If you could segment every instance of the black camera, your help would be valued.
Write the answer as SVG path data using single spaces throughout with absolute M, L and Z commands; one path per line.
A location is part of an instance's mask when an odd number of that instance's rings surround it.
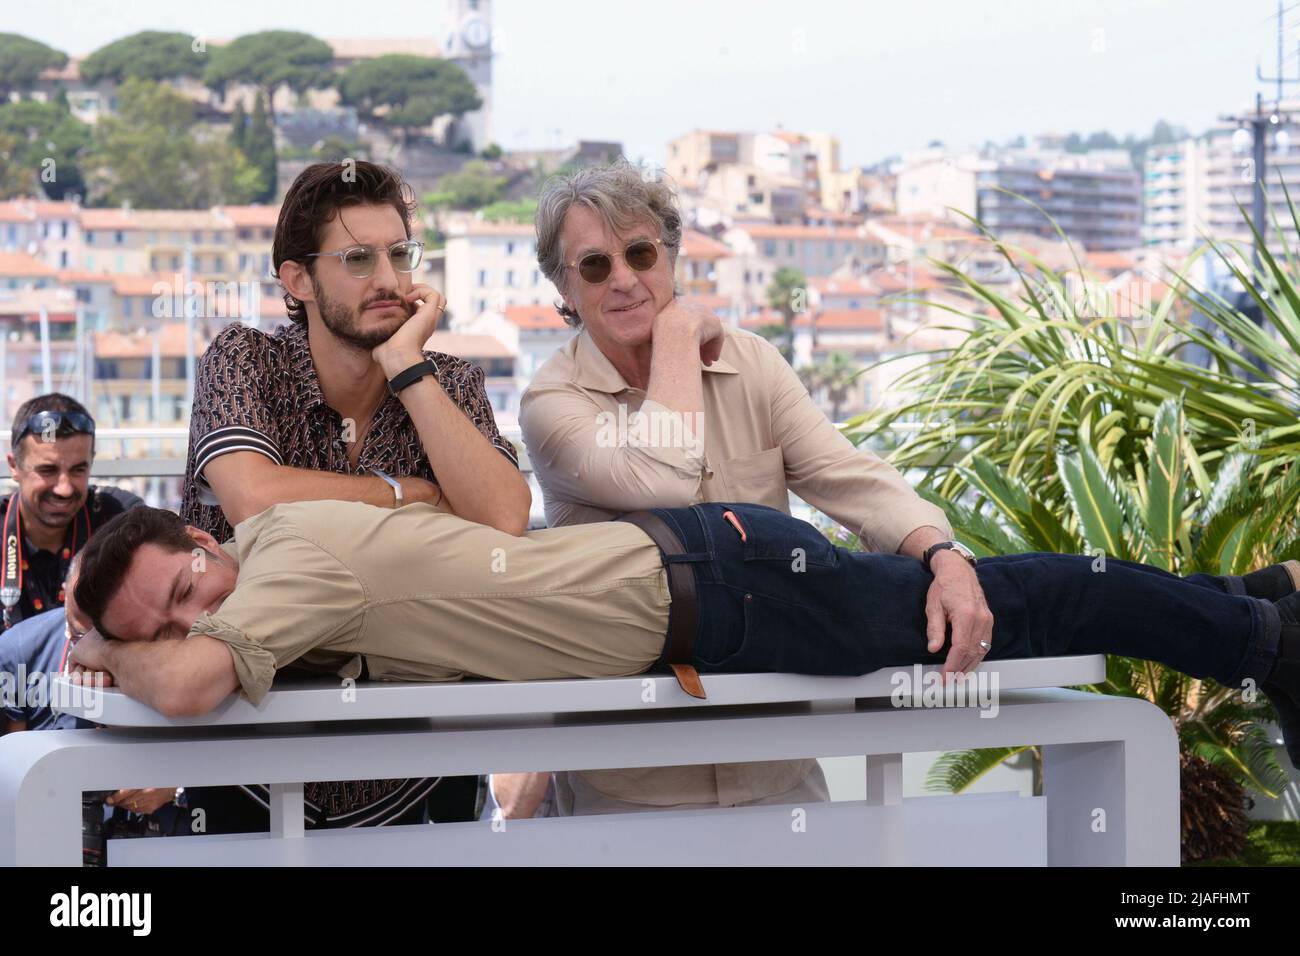
M 107 851 L 106 846 L 108 839 L 136 838 L 162 836 L 163 831 L 159 823 L 152 815 L 148 816 L 132 813 L 121 807 L 114 807 L 111 817 L 105 819 L 106 800 L 114 794 L 115 790 L 85 791 L 82 796 L 82 841 L 83 867 L 105 867 Z

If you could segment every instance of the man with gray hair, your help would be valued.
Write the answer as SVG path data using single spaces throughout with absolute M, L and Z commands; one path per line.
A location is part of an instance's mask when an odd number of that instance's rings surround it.
M 520 424 L 552 526 L 608 520 L 621 511 L 722 501 L 761 503 L 788 513 L 791 491 L 836 520 L 872 551 L 933 557 L 935 576 L 926 600 L 928 632 L 987 638 L 993 626 L 979 581 L 956 545 L 942 510 L 919 497 L 894 468 L 867 450 L 855 447 L 828 421 L 777 349 L 759 336 L 725 325 L 710 311 L 683 301 L 674 288 L 674 268 L 682 237 L 682 220 L 671 184 L 622 161 L 551 180 L 540 197 L 536 219 L 539 266 L 562 294 L 556 309 L 580 332 L 541 367 L 521 400 Z M 825 783 L 815 760 L 557 773 L 554 783 L 561 813 L 605 812 L 681 806 L 740 805 L 781 798 L 826 799 Z M 493 780 L 508 815 L 527 816 L 544 791 L 544 778 L 515 776 Z

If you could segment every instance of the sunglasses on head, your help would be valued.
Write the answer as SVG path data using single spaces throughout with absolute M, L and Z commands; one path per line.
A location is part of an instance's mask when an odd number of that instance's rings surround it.
M 622 256 L 629 267 L 638 272 L 643 272 L 652 268 L 658 260 L 658 247 L 663 243 L 662 239 L 639 239 L 628 244 L 622 253 L 591 253 L 584 256 L 579 260 L 565 264 L 571 268 L 576 268 L 580 276 L 590 284 L 600 284 L 608 280 L 612 272 L 614 256 Z
M 37 435 L 46 440 L 78 433 L 94 435 L 96 427 L 93 420 L 88 414 L 72 411 L 47 410 L 38 412 L 28 418 L 15 443 L 19 443 L 29 434 Z
M 373 273 L 379 254 L 375 247 L 367 245 L 358 245 L 334 252 L 322 252 L 307 254 L 307 258 L 316 257 L 338 257 L 350 275 L 356 278 L 367 278 Z M 391 265 L 396 272 L 407 273 L 413 272 L 419 265 L 422 258 L 423 242 L 419 240 L 409 239 L 395 243 L 386 249 Z

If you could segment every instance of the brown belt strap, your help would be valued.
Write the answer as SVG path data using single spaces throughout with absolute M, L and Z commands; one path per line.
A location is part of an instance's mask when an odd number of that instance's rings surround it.
M 672 670 L 682 690 L 689 695 L 701 699 L 706 699 L 702 681 L 693 664 L 693 647 L 698 625 L 698 609 L 694 572 L 686 563 L 665 561 L 671 598 L 664 654 L 660 657 Z M 618 519 L 635 525 L 650 537 L 666 557 L 686 554 L 685 549 L 675 533 L 661 518 L 651 512 L 639 511 L 622 515 Z

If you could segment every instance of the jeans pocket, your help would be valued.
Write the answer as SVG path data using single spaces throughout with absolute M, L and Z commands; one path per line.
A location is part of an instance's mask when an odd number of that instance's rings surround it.
M 744 611 L 745 595 L 737 588 L 720 582 L 703 585 L 700 592 L 701 606 L 705 613 L 701 626 L 702 630 L 696 641 L 694 656 L 698 663 L 713 669 L 733 658 L 744 649 L 747 630 Z
M 742 557 L 745 562 L 758 561 L 786 562 L 794 572 L 808 565 L 833 567 L 837 560 L 835 546 L 811 524 L 774 510 L 737 507 L 733 512 L 727 512 L 744 531 L 744 539 L 741 547 Z M 740 533 L 738 528 L 731 533 Z
M 699 658 L 712 670 L 737 672 L 827 673 L 826 667 L 834 668 L 834 661 L 818 661 L 819 635 L 837 624 L 829 616 L 811 607 L 752 591 L 736 594 L 742 609 L 738 616 L 741 627 L 731 630 L 712 653 L 716 659 Z

